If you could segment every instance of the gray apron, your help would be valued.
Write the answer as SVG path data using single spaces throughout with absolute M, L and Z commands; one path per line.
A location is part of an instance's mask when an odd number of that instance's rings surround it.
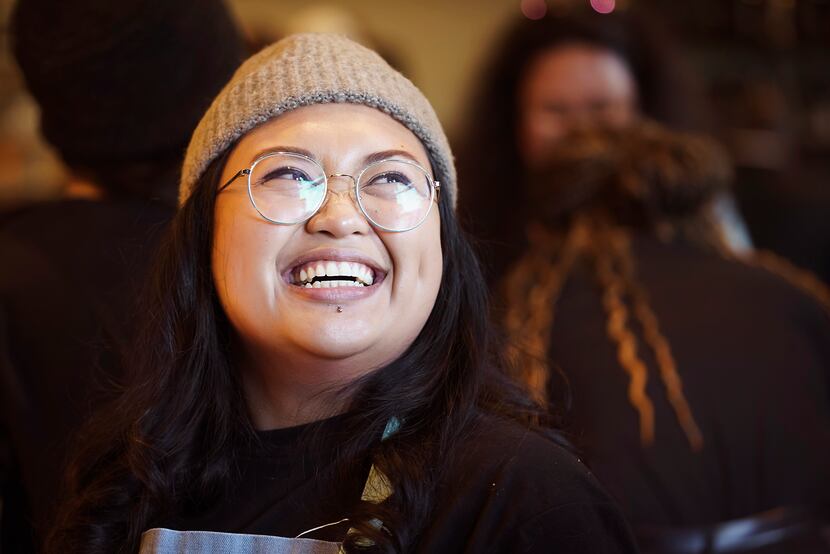
M 343 552 L 342 543 L 303 538 L 307 534 L 325 527 L 346 522 L 345 518 L 340 521 L 324 524 L 305 531 L 294 538 L 261 535 L 200 531 L 180 531 L 162 528 L 154 528 L 142 533 L 139 554 L 324 554 L 339 554 Z M 392 492 L 391 485 L 385 475 L 372 465 L 361 497 L 363 501 L 378 503 L 389 497 Z M 399 421 L 393 417 L 387 424 L 381 441 L 398 431 Z M 377 528 L 381 528 L 382 522 L 376 520 L 372 522 Z M 349 528 L 349 535 L 355 530 Z

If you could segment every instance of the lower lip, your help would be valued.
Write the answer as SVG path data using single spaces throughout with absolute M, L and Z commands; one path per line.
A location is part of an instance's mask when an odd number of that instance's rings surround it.
M 345 286 L 330 288 L 310 288 L 289 284 L 289 289 L 293 292 L 307 299 L 327 303 L 341 303 L 365 299 L 373 294 L 380 287 L 380 283 L 369 286 L 355 287 Z

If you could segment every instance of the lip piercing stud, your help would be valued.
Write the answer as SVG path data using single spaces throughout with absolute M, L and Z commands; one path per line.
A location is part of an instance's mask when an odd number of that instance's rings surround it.
M 342 307 L 338 305 L 336 309 L 337 313 L 342 313 L 343 311 Z

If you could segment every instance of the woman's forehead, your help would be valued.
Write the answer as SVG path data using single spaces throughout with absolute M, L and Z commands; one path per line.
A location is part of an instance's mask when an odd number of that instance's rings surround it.
M 387 114 L 369 107 L 355 104 L 333 103 L 301 107 L 267 121 L 243 136 L 232 153 L 233 161 L 249 164 L 260 155 L 277 150 L 294 151 L 308 156 L 322 163 L 364 161 L 385 152 L 397 153 L 404 158 L 410 158 L 428 168 L 429 160 L 426 150 L 420 140 L 408 129 Z

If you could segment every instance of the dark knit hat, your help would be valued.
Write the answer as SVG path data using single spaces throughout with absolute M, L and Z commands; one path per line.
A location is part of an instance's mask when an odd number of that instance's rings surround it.
M 30 91 L 40 106 L 42 133 L 70 166 L 93 169 L 126 162 L 150 162 L 175 159 L 182 156 L 192 132 L 210 102 L 245 56 L 244 44 L 233 20 L 220 0 L 19 0 L 11 19 L 13 50 Z

